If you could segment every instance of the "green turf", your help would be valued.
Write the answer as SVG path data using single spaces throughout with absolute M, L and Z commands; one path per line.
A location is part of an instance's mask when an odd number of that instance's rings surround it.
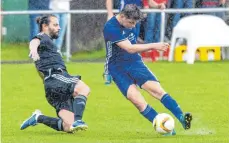
M 229 139 L 228 135 L 229 131 L 229 105 L 228 101 L 229 97 L 228 91 L 229 79 L 229 62 L 213 62 L 209 63 L 196 63 L 193 65 L 188 65 L 184 63 L 161 63 L 147 64 L 157 76 L 165 89 L 176 99 L 184 111 L 191 111 L 194 117 L 192 129 L 185 132 L 176 119 L 176 127 L 177 135 L 172 137 L 163 137 L 155 132 L 151 124 L 139 114 L 135 107 L 128 102 L 121 94 L 114 84 L 109 86 L 105 86 L 102 79 L 103 63 L 73 63 L 67 64 L 69 72 L 73 74 L 81 73 L 83 79 L 91 88 L 91 94 L 88 100 L 86 110 L 84 115 L 84 119 L 89 126 L 89 130 L 85 132 L 79 132 L 75 134 L 69 134 L 53 130 L 43 125 L 39 125 L 34 127 L 30 127 L 24 131 L 20 131 L 19 128 L 23 120 L 30 116 L 34 109 L 40 109 L 45 115 L 56 116 L 54 110 L 47 102 L 45 98 L 42 81 L 39 78 L 35 70 L 34 65 L 30 64 L 18 65 L 2 65 L 2 71 L 1 75 L 2 81 L 2 88 L 1 92 L 2 96 L 2 117 L 1 123 L 2 131 L 2 142 L 5 143 L 98 143 L 121 143 L 125 142 L 148 143 L 228 143 Z M 148 101 L 157 111 L 169 113 L 159 102 L 149 96 L 144 92 L 142 92 Z
M 26 43 L 20 44 L 19 43 L 15 44 L 10 44 L 2 43 L 1 46 L 1 60 L 7 61 L 12 60 L 29 60 L 28 56 L 29 54 L 28 42 L 26 45 Z
M 87 51 L 75 53 L 72 54 L 71 60 L 92 60 L 105 59 L 105 48 L 99 50 L 88 52 L 90 51 L 85 52 Z
M 14 44 L 2 43 L 1 48 L 1 60 L 4 61 L 10 61 L 25 60 L 29 60 L 28 53 L 29 55 L 29 45 L 28 43 L 24 43 L 22 44 L 18 43 Z M 91 51 L 86 51 L 76 52 L 72 53 L 71 61 L 72 60 L 89 60 L 91 61 L 100 59 L 104 59 L 105 57 L 105 50 L 103 47 L 103 49 Z M 63 57 L 64 59 L 66 58 L 65 56 Z M 63 54 L 64 56 L 64 51 L 63 50 Z

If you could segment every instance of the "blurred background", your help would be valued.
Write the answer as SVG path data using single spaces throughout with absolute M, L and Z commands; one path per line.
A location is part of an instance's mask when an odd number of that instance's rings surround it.
M 107 13 L 95 14 L 69 14 L 71 15 L 60 13 L 60 23 L 64 24 L 62 30 L 62 36 L 56 42 L 63 56 L 69 56 L 70 60 L 74 61 L 76 59 L 104 59 L 105 55 L 105 47 L 102 32 L 103 26 L 107 19 Z M 34 23 L 31 22 L 37 15 L 22 14 L 18 15 L 13 14 L 11 15 L 7 14 L 7 15 L 2 16 L 1 38 L 2 48 L 2 60 L 28 60 L 26 55 L 27 53 L 28 43 L 34 33 Z M 35 0 L 2 0 L 1 10 L 6 11 L 46 10 L 61 11 L 65 10 L 102 9 L 106 9 L 106 0 Z M 167 9 L 188 8 L 220 8 L 229 7 L 229 0 L 160 0 L 156 0 L 156 2 L 165 2 Z M 156 42 L 162 41 L 171 42 L 172 31 L 177 22 L 182 18 L 188 15 L 195 14 L 204 14 L 203 12 L 198 12 L 196 13 L 190 13 L 178 15 L 180 13 L 172 14 L 166 13 L 164 27 L 163 39 L 159 38 L 161 37 L 161 21 L 156 21 L 154 28 L 154 32 L 159 34 L 155 34 L 151 41 Z M 229 11 L 224 12 L 216 13 L 212 12 L 206 14 L 215 15 L 223 19 L 229 25 Z M 141 24 L 141 29 L 139 37 L 143 40 L 146 40 L 145 33 L 146 30 L 145 26 L 147 22 L 147 14 Z M 69 19 L 70 17 L 70 36 L 69 54 L 66 53 L 67 41 L 66 37 L 67 35 L 67 28 Z M 4 50 L 9 47 L 18 49 L 21 48 L 19 51 L 15 52 L 15 56 L 9 56 Z M 181 39 L 177 41 L 179 45 L 185 44 L 186 40 Z M 121 7 L 115 2 L 118 0 L 114 0 L 114 9 L 118 9 Z M 142 2 L 142 9 L 146 9 L 148 7 Z M 157 60 L 163 59 L 161 54 L 159 54 Z M 147 55 L 142 55 L 146 57 L 147 61 Z

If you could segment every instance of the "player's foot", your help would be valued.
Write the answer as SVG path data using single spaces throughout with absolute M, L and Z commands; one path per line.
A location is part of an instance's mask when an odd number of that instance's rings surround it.
M 81 120 L 79 120 L 75 121 L 72 125 L 71 130 L 72 133 L 76 132 L 80 130 L 87 130 L 88 128 L 88 127 L 85 123 L 85 122 Z
M 112 81 L 112 78 L 110 74 L 105 74 L 104 72 L 103 77 L 105 81 L 105 85 L 110 85 Z
M 165 136 L 172 136 L 176 135 L 176 133 L 174 129 L 173 128 L 172 132 L 164 134 L 162 135 Z
M 183 128 L 186 130 L 191 128 L 191 125 L 192 117 L 191 113 L 185 113 L 183 117 L 181 118 L 184 118 L 180 121 L 182 121 Z
M 22 123 L 20 129 L 23 130 L 30 126 L 34 126 L 37 125 L 37 120 L 38 116 L 42 115 L 41 111 L 39 110 L 35 110 L 31 116 Z

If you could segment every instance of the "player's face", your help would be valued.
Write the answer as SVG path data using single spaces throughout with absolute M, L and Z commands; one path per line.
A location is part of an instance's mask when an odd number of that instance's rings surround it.
M 56 39 L 59 37 L 59 33 L 60 29 L 58 18 L 54 17 L 50 17 L 50 22 L 48 27 L 49 31 L 49 34 L 51 38 Z
M 136 25 L 137 21 L 132 19 L 128 19 L 124 16 L 122 19 L 122 26 L 124 26 L 126 28 L 134 28 Z

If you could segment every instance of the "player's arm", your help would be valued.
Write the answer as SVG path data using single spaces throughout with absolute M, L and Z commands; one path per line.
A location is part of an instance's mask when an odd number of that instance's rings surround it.
M 40 44 L 40 40 L 37 38 L 34 39 L 30 41 L 32 42 L 30 42 L 29 47 L 30 51 L 29 56 L 30 57 L 34 60 L 32 61 L 36 61 L 40 59 L 40 58 L 38 54 L 37 50 Z
M 39 60 L 40 58 L 38 53 L 37 50 L 40 44 L 40 39 L 36 38 L 32 40 L 31 41 L 29 45 L 30 52 L 29 57 L 30 57 L 35 61 Z M 39 75 L 42 80 L 44 79 L 44 75 L 40 72 L 37 70 L 38 75 Z
M 106 0 L 106 7 L 108 16 L 107 14 L 107 20 L 108 20 L 114 16 L 113 11 L 113 0 Z
M 219 4 L 222 5 L 224 5 L 226 2 L 226 0 L 219 0 Z
M 148 0 L 148 3 L 151 8 L 158 8 L 158 3 L 153 0 Z
M 131 44 L 131 42 L 130 41 L 126 39 L 126 40 L 116 43 L 119 47 L 125 50 L 129 53 L 138 53 L 151 50 L 155 49 L 156 50 L 166 51 L 166 50 L 169 46 L 169 44 L 167 43 L 157 43 L 141 44 Z
M 166 8 L 165 3 L 158 3 L 153 0 L 148 0 L 149 6 L 149 7 L 153 8 L 164 9 Z

